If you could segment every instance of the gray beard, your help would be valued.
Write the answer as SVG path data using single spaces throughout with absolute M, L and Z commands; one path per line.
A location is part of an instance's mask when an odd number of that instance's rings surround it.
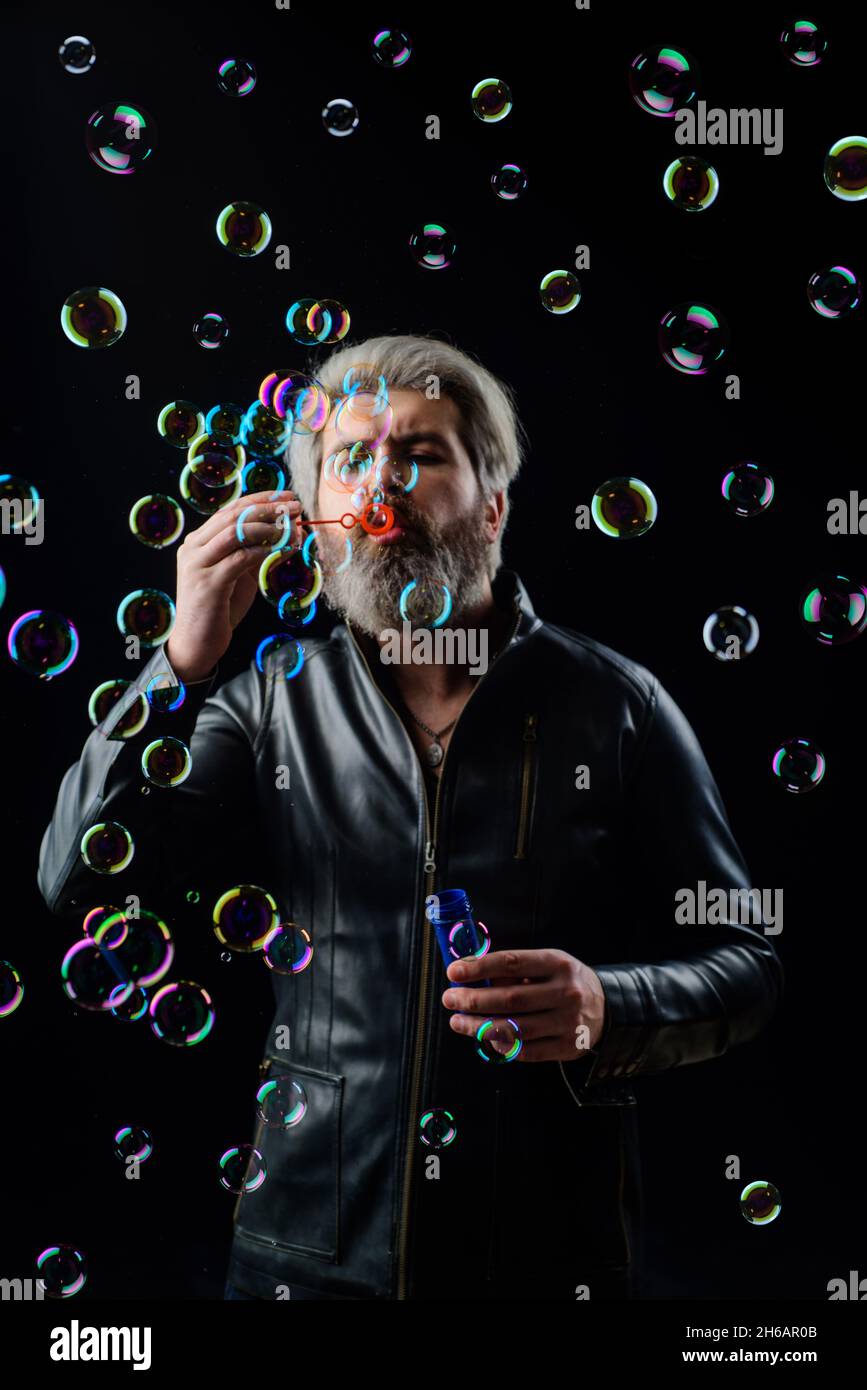
M 353 556 L 345 569 L 338 573 L 335 568 L 345 559 L 345 532 L 337 526 L 317 527 L 317 551 L 323 571 L 322 592 L 329 605 L 353 626 L 374 639 L 386 628 L 401 629 L 399 601 L 404 588 L 413 580 L 447 586 L 454 605 L 445 625 L 451 626 L 481 601 L 485 591 L 487 543 L 482 533 L 485 500 L 480 498 L 474 507 L 443 529 L 410 505 L 412 498 L 402 498 L 395 508 L 397 520 L 406 519 L 414 531 L 390 546 L 370 539 L 357 524 L 352 530 Z

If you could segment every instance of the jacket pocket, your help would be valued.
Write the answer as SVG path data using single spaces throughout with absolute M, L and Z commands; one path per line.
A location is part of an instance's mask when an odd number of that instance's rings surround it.
M 519 808 L 515 844 L 514 859 L 524 859 L 526 856 L 532 825 L 537 769 L 537 733 L 538 717 L 536 713 L 525 714 L 522 739 L 523 745 L 519 790 Z
M 271 1249 L 284 1250 L 335 1263 L 339 1258 L 341 1161 L 341 1124 L 344 1078 L 269 1055 L 260 1066 L 261 1082 L 288 1078 L 299 1081 L 306 1094 L 307 1110 L 298 1124 L 288 1129 L 274 1129 L 259 1119 L 253 1143 L 263 1156 L 267 1177 L 259 1189 L 240 1197 L 235 1209 L 236 1233 Z

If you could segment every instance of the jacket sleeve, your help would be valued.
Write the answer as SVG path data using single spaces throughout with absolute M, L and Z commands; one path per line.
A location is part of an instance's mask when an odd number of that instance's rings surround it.
M 583 1084 L 655 1072 L 720 1056 L 729 1048 L 754 1038 L 773 1014 L 782 991 L 783 973 L 779 958 L 761 925 L 740 924 L 744 911 L 729 912 L 729 889 L 749 889 L 748 869 L 731 830 L 719 791 L 694 731 L 670 695 L 654 677 L 641 737 L 623 777 L 624 813 L 618 847 L 619 870 L 634 902 L 642 954 L 638 961 L 594 965 L 606 995 L 606 1026 Z M 677 890 L 689 889 L 698 894 L 701 879 L 708 895 L 714 887 L 726 890 L 720 925 L 676 925 Z
M 129 739 L 113 739 L 108 736 L 154 676 L 165 673 L 177 680 L 163 646 L 158 648 L 101 725 L 90 731 L 78 760 L 63 775 L 52 817 L 41 842 L 37 880 L 42 897 L 51 913 L 81 920 L 90 907 L 110 903 L 123 910 L 129 893 L 138 896 L 141 907 L 169 917 L 190 890 L 222 886 L 223 891 L 246 879 L 232 876 L 250 867 L 243 851 L 256 847 L 257 835 L 254 741 L 261 719 L 264 681 L 254 666 L 211 695 L 219 667 L 208 680 L 188 685 L 182 706 L 168 714 L 151 709 L 143 729 Z M 128 867 L 116 874 L 97 873 L 85 863 L 80 848 L 86 829 L 103 821 L 117 821 L 130 832 L 135 849 Z M 169 735 L 186 742 L 191 754 L 191 772 L 185 781 L 172 788 L 148 787 L 141 768 L 142 752 L 152 740 Z M 201 912 L 209 899 L 203 895 Z

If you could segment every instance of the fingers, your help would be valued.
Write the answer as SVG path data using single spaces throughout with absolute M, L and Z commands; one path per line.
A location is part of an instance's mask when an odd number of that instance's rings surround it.
M 301 503 L 283 500 L 258 504 L 245 498 L 238 500 L 242 506 L 222 509 L 217 515 L 222 518 L 220 526 L 206 539 L 199 539 L 194 548 L 196 565 L 202 568 L 211 567 L 239 551 L 256 553 L 261 564 L 263 549 L 288 545 L 299 540 L 300 530 L 297 523 L 301 513 Z M 246 568 L 246 556 L 239 563 L 241 569 Z M 291 531 L 290 539 L 286 539 L 287 526 Z M 243 538 L 243 545 L 239 537 L 239 527 Z
M 512 984 L 506 981 L 503 988 L 494 984 L 489 988 L 449 988 L 442 995 L 442 1004 L 451 1011 L 478 1016 L 505 1015 L 515 1017 L 517 1012 L 530 1013 L 545 1011 L 555 1008 L 558 1002 L 558 989 L 553 983 L 533 984 Z
M 496 976 L 514 978 L 549 979 L 566 971 L 571 958 L 563 951 L 551 949 L 522 950 L 491 951 L 480 957 L 467 957 L 449 964 L 447 973 L 450 981 L 459 982 L 484 979 Z
M 267 515 L 278 515 L 278 508 L 282 508 L 294 518 L 301 513 L 301 502 L 289 491 L 264 491 L 238 497 L 206 519 L 201 526 L 187 533 L 183 546 L 192 549 L 204 548 L 216 537 L 227 529 L 234 530 L 238 516 L 250 506 L 266 509 L 259 513 L 260 517 Z
M 449 1020 L 449 1026 L 453 1033 L 460 1033 L 462 1037 L 474 1038 L 487 1018 L 510 1017 L 521 1031 L 521 1040 L 526 1045 L 530 1042 L 552 1042 L 557 1048 L 557 1055 L 566 1055 L 571 1059 L 581 1055 L 575 1049 L 575 1028 L 570 1026 L 570 1019 L 558 1009 L 550 1009 L 545 1013 L 511 1013 L 504 1015 L 492 1009 L 489 1013 L 471 1016 L 466 1013 L 453 1013 Z

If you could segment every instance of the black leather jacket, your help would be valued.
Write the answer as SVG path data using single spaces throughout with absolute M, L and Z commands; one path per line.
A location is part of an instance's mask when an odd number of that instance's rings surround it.
M 84 829 L 100 820 L 118 819 L 133 832 L 139 864 L 163 884 L 182 858 L 184 885 L 209 868 L 217 886 L 258 881 L 314 940 L 313 963 L 297 977 L 273 976 L 277 1007 L 260 1074 L 297 1076 L 307 1090 L 308 1114 L 292 1131 L 256 1130 L 269 1177 L 236 1204 L 231 1281 L 253 1294 L 361 1298 L 565 1298 L 587 1283 L 591 1298 L 629 1296 L 641 1198 L 633 1078 L 714 1057 L 756 1036 L 775 1008 L 783 984 L 779 960 L 766 934 L 746 925 L 676 926 L 674 894 L 681 887 L 749 887 L 748 873 L 699 743 L 681 711 L 648 670 L 593 640 L 539 620 L 517 575 L 502 569 L 493 584 L 497 603 L 515 613 L 512 638 L 478 682 L 451 735 L 435 806 L 429 806 L 417 753 L 389 695 L 387 668 L 371 669 L 352 630 L 340 623 L 328 637 L 305 639 L 306 664 L 292 681 L 285 680 L 285 649 L 212 692 L 215 679 L 191 686 L 180 711 L 152 715 L 144 731 L 124 743 L 104 737 L 153 675 L 172 668 L 160 647 L 65 776 L 40 852 L 38 887 L 52 912 L 78 915 L 116 885 L 86 868 L 78 852 Z M 607 998 L 607 1027 L 596 1053 L 565 1063 L 486 1065 L 470 1039 L 453 1034 L 440 995 L 448 982 L 424 910 L 425 896 L 447 886 L 465 888 L 496 949 L 559 947 L 598 972 Z M 164 732 L 189 742 L 194 769 L 182 786 L 141 798 L 140 750 Z M 445 1106 L 455 1118 L 458 1138 L 435 1161 L 419 1140 L 419 1118 L 432 1106 Z M 576 766 L 588 766 L 590 786 L 576 788 Z

